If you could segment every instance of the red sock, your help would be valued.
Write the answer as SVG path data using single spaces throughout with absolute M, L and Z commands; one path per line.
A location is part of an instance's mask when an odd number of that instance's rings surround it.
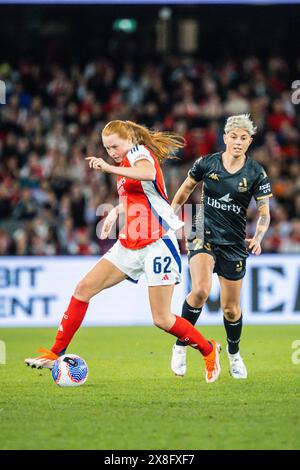
M 61 322 L 57 333 L 55 342 L 51 349 L 51 351 L 58 355 L 65 352 L 66 349 L 82 322 L 86 313 L 89 303 L 79 300 L 72 296 L 68 307 L 64 315 Z
M 167 332 L 175 336 L 188 345 L 190 345 L 194 348 L 199 350 L 203 356 L 207 355 L 212 351 L 213 347 L 200 333 L 192 324 L 182 317 L 177 316 L 174 325 Z

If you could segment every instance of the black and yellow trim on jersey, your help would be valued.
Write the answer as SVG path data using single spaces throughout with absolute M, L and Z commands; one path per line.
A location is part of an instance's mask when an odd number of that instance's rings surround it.
M 273 196 L 273 194 L 269 194 L 264 196 L 258 197 L 256 199 L 257 201 L 260 200 L 267 198 L 269 198 Z

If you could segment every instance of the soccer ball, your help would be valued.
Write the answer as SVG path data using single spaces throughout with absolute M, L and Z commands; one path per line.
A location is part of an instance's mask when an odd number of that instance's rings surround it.
M 81 358 L 77 355 L 73 354 L 65 354 L 57 359 L 54 364 L 52 371 L 52 376 L 57 385 L 64 387 L 71 387 L 83 385 L 86 381 L 88 376 L 88 368 L 86 362 Z

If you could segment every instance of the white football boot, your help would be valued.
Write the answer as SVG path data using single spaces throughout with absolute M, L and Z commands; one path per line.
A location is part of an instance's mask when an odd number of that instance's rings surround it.
M 44 353 L 40 356 L 35 358 L 28 358 L 24 360 L 24 363 L 28 366 L 32 368 L 42 369 L 43 368 L 52 369 L 54 365 L 54 363 L 58 357 L 56 354 L 51 351 L 41 348 L 39 351 Z
M 235 354 L 230 354 L 228 350 L 228 345 L 227 348 L 227 353 L 229 361 L 230 367 L 230 373 L 234 379 L 246 379 L 247 377 L 247 370 L 243 360 L 239 352 Z
M 184 376 L 186 372 L 186 360 L 187 346 L 182 346 L 174 344 L 172 352 L 171 367 L 171 368 L 175 375 L 180 376 Z

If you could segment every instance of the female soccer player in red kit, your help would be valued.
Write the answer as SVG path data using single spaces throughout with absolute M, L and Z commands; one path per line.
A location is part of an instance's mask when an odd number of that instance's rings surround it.
M 102 140 L 107 153 L 114 161 L 115 165 L 110 165 L 101 158 L 87 157 L 91 169 L 117 175 L 117 185 L 121 203 L 108 215 L 102 231 L 103 238 L 107 236 L 119 213 L 124 211 L 125 223 L 118 240 L 77 285 L 68 307 L 62 319 L 51 351 L 41 350 L 44 354 L 37 358 L 26 359 L 25 363 L 32 367 L 51 369 L 56 358 L 65 353 L 67 347 L 84 319 L 91 298 L 103 290 L 116 285 L 126 279 L 137 282 L 141 275 L 146 274 L 150 304 L 154 325 L 175 336 L 185 343 L 200 351 L 204 359 L 206 371 L 206 382 L 214 382 L 220 374 L 219 353 L 220 345 L 214 340 L 207 341 L 189 321 L 171 313 L 171 303 L 174 287 L 181 279 L 181 259 L 175 231 L 181 227 L 182 223 L 175 214 L 167 198 L 162 172 L 159 163 L 168 158 L 178 149 L 184 146 L 183 139 L 179 136 L 167 133 L 151 131 L 144 127 L 130 121 L 115 120 L 108 123 L 102 131 Z

